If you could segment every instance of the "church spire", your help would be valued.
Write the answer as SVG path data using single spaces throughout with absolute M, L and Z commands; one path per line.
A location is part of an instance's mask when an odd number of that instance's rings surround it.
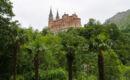
M 60 19 L 59 18 L 59 13 L 57 9 L 57 11 L 56 20 Z
M 52 8 L 50 8 L 49 19 L 49 21 L 53 21 L 53 17 Z

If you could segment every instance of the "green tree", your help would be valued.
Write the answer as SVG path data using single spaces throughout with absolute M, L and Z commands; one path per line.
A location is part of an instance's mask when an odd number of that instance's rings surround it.
M 12 37 L 13 37 L 14 51 L 14 80 L 18 79 L 17 78 L 17 68 L 18 56 L 20 45 L 24 44 L 24 43 L 27 39 L 26 35 L 24 34 L 24 30 L 20 28 L 19 28 L 17 23 L 14 23 L 14 25 L 12 27 L 14 31 L 13 30 L 14 34 Z
M 78 50 L 82 49 L 83 48 L 86 41 L 83 37 L 79 36 L 74 32 L 72 31 L 74 30 L 69 29 L 71 30 L 66 31 L 68 32 L 63 32 L 59 33 L 59 38 L 60 36 L 62 40 L 61 45 L 62 43 L 62 52 L 66 55 L 68 70 L 68 79 L 71 80 L 72 80 L 72 67 L 73 61 Z
M 129 49 L 130 51 L 129 47 L 130 49 L 129 44 L 130 46 L 129 42 L 130 44 L 130 39 L 129 38 L 125 33 L 125 31 L 124 33 L 122 29 L 122 33 L 115 24 L 110 24 L 106 26 L 106 31 L 107 29 L 106 33 L 110 36 L 110 38 L 113 43 L 112 48 L 116 53 L 119 57 L 123 64 L 128 65 L 129 65 L 130 58 L 129 55 Z
M 1 0 L 0 3 L 0 17 L 6 16 L 10 17 L 14 16 L 14 14 L 12 10 L 12 6 L 13 7 L 11 2 L 8 0 Z
M 105 63 L 104 64 L 105 68 L 104 66 L 105 72 L 105 80 L 116 80 L 116 79 L 120 80 L 121 76 L 122 76 L 121 69 L 122 64 L 121 63 L 118 56 L 114 51 L 115 50 L 109 50 L 104 52 L 103 51 L 104 57 L 104 61 Z
M 105 43 L 107 42 L 107 38 L 106 38 L 105 34 L 99 34 L 96 38 L 95 40 L 91 40 L 95 42 L 92 43 L 95 48 L 97 49 L 98 55 L 98 64 L 99 76 L 99 80 L 104 80 L 105 79 L 104 70 L 104 59 L 102 51 L 107 49 L 108 48 L 110 47 Z
M 51 79 L 56 80 L 67 80 L 67 72 L 63 69 L 59 68 L 59 69 L 52 70 L 40 71 L 41 75 L 40 73 L 40 79 L 45 80 L 53 80 Z
M 0 50 L 1 48 L 0 53 L 0 61 L 1 59 L 0 64 L 0 79 L 4 80 L 6 79 L 8 80 L 10 77 L 12 73 L 12 69 L 11 71 L 13 65 L 11 64 L 12 62 L 12 54 L 10 53 L 13 53 L 12 48 L 12 35 L 13 37 L 11 26 L 12 26 L 12 22 L 11 20 L 14 15 L 12 9 L 12 3 L 8 0 L 0 0 Z
M 22 76 L 23 78 L 27 80 L 31 80 L 35 78 L 34 75 L 35 77 L 34 73 L 35 75 L 34 68 L 35 70 L 34 61 L 35 51 L 34 53 L 33 49 L 32 45 L 33 47 L 32 41 L 33 43 L 36 39 L 37 38 L 37 34 L 40 34 L 35 32 L 37 31 L 33 30 L 30 26 L 30 28 L 24 30 L 24 33 L 27 38 L 27 42 L 26 40 L 25 43 L 20 46 L 18 58 L 18 76 Z
M 86 38 L 88 42 L 89 46 L 89 51 L 92 52 L 97 52 L 98 54 L 98 68 L 99 76 L 99 80 L 104 80 L 104 76 L 105 78 L 104 73 L 104 59 L 102 51 L 109 49 L 112 43 L 112 42 L 109 37 L 110 36 L 106 33 L 106 29 L 105 26 L 100 24 L 94 20 L 91 20 L 91 18 L 87 25 L 88 26 L 82 29 L 79 29 L 79 35 L 80 35 Z
M 32 52 L 36 53 L 34 54 L 34 58 L 35 72 L 35 80 L 39 80 L 39 65 L 40 61 L 39 57 L 39 53 L 43 52 L 43 54 L 46 48 L 44 44 L 43 39 L 44 39 L 42 35 L 38 34 L 37 33 L 36 38 L 30 45 L 30 50 L 31 48 Z
M 46 35 L 50 33 L 49 29 L 50 28 L 46 27 L 42 29 L 44 30 L 41 31 L 41 34 L 45 36 Z

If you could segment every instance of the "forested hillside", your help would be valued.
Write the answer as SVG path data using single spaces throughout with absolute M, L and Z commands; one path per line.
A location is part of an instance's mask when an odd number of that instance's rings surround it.
M 130 10 L 128 10 L 126 11 L 117 13 L 117 14 L 110 18 L 105 21 L 105 24 L 115 23 L 120 29 L 124 28 L 123 29 L 127 27 L 128 26 L 130 26 Z
M 55 34 L 51 33 L 48 28 L 45 28 L 41 31 L 35 30 L 31 27 L 26 29 L 25 28 L 21 28 L 20 25 L 19 21 L 13 21 L 14 14 L 12 10 L 12 5 L 10 1 L 6 0 L 0 0 L 0 80 L 130 80 L 130 44 L 129 31 L 129 27 L 123 30 L 119 29 L 118 25 L 111 23 L 113 24 L 108 24 L 104 25 L 93 19 L 90 19 L 89 22 L 85 24 L 85 26 L 77 28 L 70 28 L 66 31 L 59 32 Z

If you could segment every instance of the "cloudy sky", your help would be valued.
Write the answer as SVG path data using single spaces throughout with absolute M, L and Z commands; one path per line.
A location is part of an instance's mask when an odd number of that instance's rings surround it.
M 56 15 L 56 11 L 58 10 L 61 17 L 64 13 L 72 14 L 75 13 L 81 18 L 82 25 L 83 25 L 88 22 L 89 18 L 93 18 L 97 20 L 98 20 L 103 23 L 106 19 L 111 17 L 117 13 L 118 12 L 125 11 L 129 9 L 130 9 L 130 0 L 11 0 L 11 3 L 12 1 L 14 7 L 13 10 L 15 14 L 16 15 L 14 19 L 19 20 L 20 24 L 21 22 L 22 27 L 26 27 L 33 26 L 34 29 L 38 29 L 40 30 L 46 26 L 48 25 L 48 17 L 50 9 L 51 6 L 52 8 L 54 17 Z

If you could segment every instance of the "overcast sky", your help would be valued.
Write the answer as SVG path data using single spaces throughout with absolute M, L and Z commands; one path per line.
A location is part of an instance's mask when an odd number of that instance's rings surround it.
M 83 25 L 88 22 L 89 18 L 93 18 L 97 20 L 98 20 L 103 23 L 106 19 L 111 17 L 117 13 L 118 12 L 125 11 L 129 9 L 130 9 L 130 0 L 11 0 L 11 3 L 12 1 L 14 7 L 13 10 L 15 14 L 16 15 L 14 19 L 19 20 L 20 24 L 21 22 L 22 27 L 26 27 L 33 26 L 34 29 L 38 29 L 40 30 L 46 26 L 48 25 L 48 17 L 50 9 L 51 6 L 52 8 L 54 17 L 55 17 L 57 9 L 58 9 L 60 16 L 61 16 L 65 13 L 71 14 L 76 13 L 81 20 L 82 24 Z

